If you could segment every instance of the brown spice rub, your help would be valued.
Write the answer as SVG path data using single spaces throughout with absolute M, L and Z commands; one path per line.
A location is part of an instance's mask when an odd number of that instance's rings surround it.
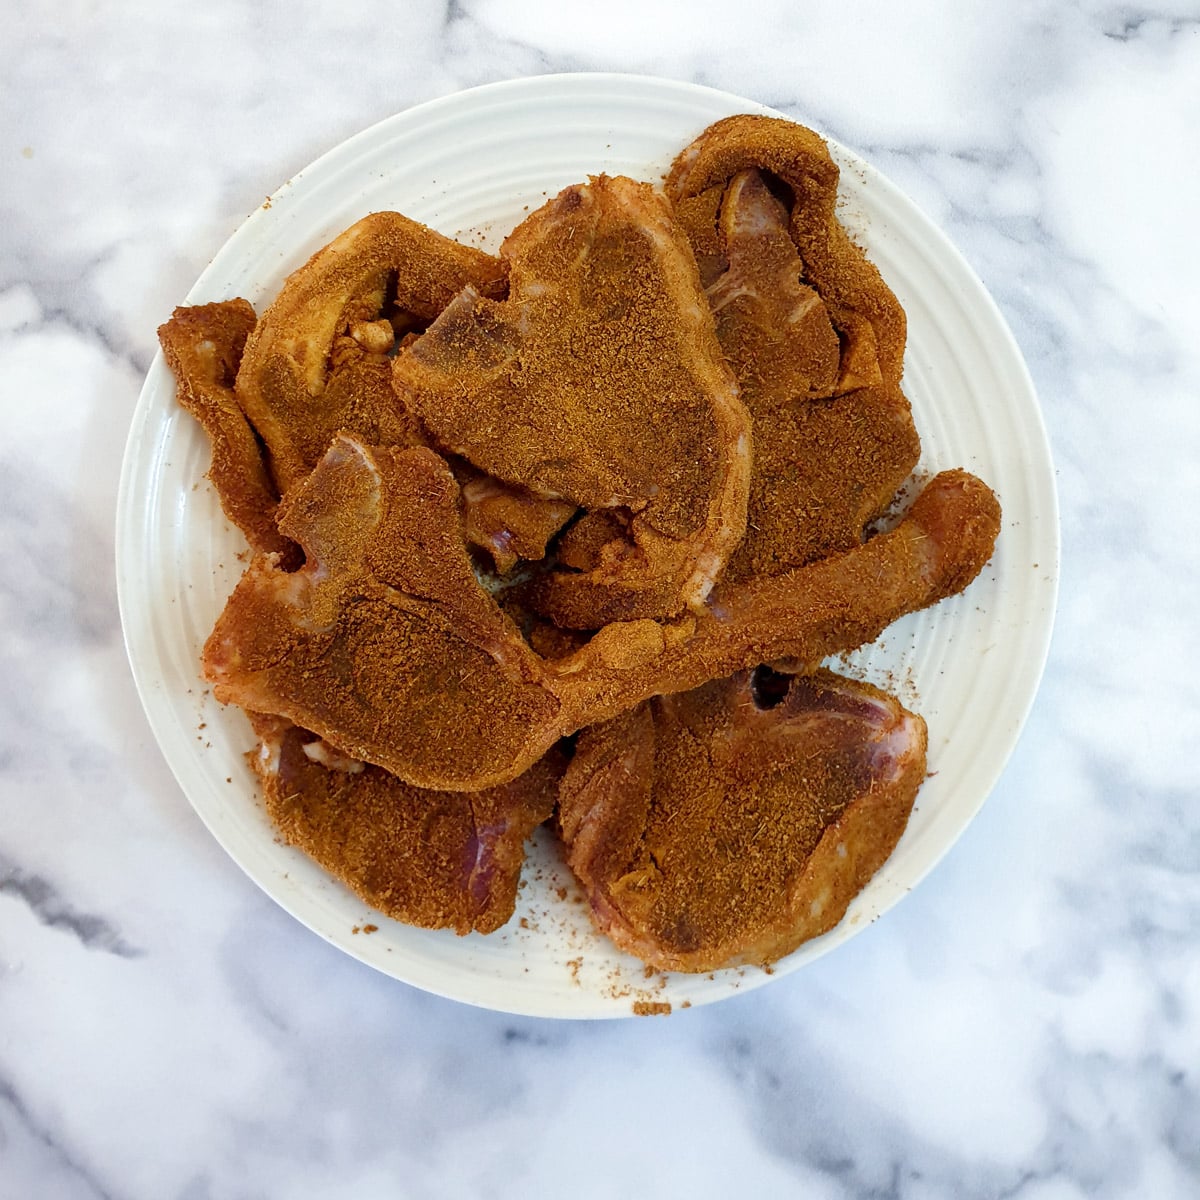
M 635 1016 L 666 1016 L 672 1014 L 672 1006 L 670 1002 L 660 1001 L 637 1000 L 632 1003 L 632 1011 Z
M 679 695 L 661 697 L 583 733 L 560 789 L 559 818 L 570 864 L 588 890 L 594 921 L 616 944 L 659 970 L 706 971 L 738 963 L 769 963 L 836 925 L 846 908 L 896 846 L 925 772 L 925 723 L 878 689 L 822 671 L 793 679 L 779 704 L 762 708 L 746 673 Z
M 242 298 L 218 303 L 176 308 L 170 320 L 158 328 L 158 335 L 165 359 L 176 378 L 178 403 L 202 425 L 210 441 L 212 457 L 209 475 L 227 517 L 243 532 L 253 550 L 280 553 L 291 559 L 297 548 L 279 533 L 274 522 L 278 496 L 263 460 L 262 449 L 235 398 L 234 383 L 245 344 L 257 320 L 252 306 Z
M 449 793 L 413 788 L 378 768 L 344 757 L 318 738 L 278 718 L 254 714 L 252 718 L 261 747 L 251 759 L 261 781 L 267 810 L 286 841 L 297 846 L 371 905 L 398 921 L 427 928 L 453 928 L 458 934 L 494 932 L 512 916 L 527 838 L 551 813 L 563 761 L 554 751 L 511 784 L 476 793 Z
M 379 212 L 359 220 L 290 276 L 248 340 L 237 380 L 237 400 L 265 443 L 273 476 L 282 493 L 297 483 L 314 467 L 338 431 L 352 432 L 373 444 L 412 445 L 424 441 L 413 421 L 396 403 L 391 384 L 391 353 L 397 335 L 413 323 L 431 320 L 468 284 L 486 295 L 504 294 L 504 264 L 479 250 L 462 245 L 395 212 Z
M 623 508 L 631 515 L 627 535 L 607 543 L 588 572 L 549 574 L 539 590 L 539 606 L 563 626 L 588 629 L 618 618 L 667 615 L 702 599 L 743 531 L 749 467 L 748 420 L 716 340 L 689 247 L 674 225 L 665 199 L 646 184 L 601 176 L 566 190 L 528 218 L 506 239 L 501 252 L 509 267 L 510 295 L 498 302 L 467 291 L 395 361 L 395 382 L 402 401 L 430 431 L 435 441 L 500 480 L 592 510 Z
M 280 507 L 280 529 L 305 548 L 306 565 L 288 576 L 263 556 L 253 562 L 230 599 L 204 650 L 205 671 L 218 699 L 289 718 L 354 757 L 377 764 L 416 786 L 473 791 L 511 780 L 537 760 L 558 738 L 664 692 L 682 691 L 757 663 L 789 656 L 807 664 L 871 640 L 893 619 L 964 588 L 989 558 L 999 526 L 999 507 L 986 485 L 964 472 L 945 472 L 930 484 L 898 528 L 848 552 L 780 577 L 717 590 L 706 607 L 672 624 L 643 620 L 606 626 L 575 652 L 549 662 L 538 656 L 472 573 L 463 539 L 457 486 L 446 464 L 429 450 L 371 450 L 342 436 L 307 480 Z
M 753 419 L 755 458 L 751 483 L 747 535 L 727 566 L 725 579 L 732 581 L 773 574 L 849 548 L 863 539 L 865 526 L 884 512 L 919 458 L 919 441 L 901 385 L 906 321 L 898 301 L 860 249 L 853 244 L 835 216 L 838 172 L 822 139 L 804 127 L 776 119 L 742 116 L 715 123 L 677 158 L 667 187 L 697 255 L 706 265 L 708 297 L 716 313 L 718 335 Z M 788 196 L 791 209 L 771 192 L 771 187 Z
M 350 438 L 340 437 L 312 474 L 281 505 L 280 526 L 304 547 L 306 560 L 300 571 L 284 575 L 265 557 L 251 562 L 205 647 L 205 672 L 235 685 L 219 694 L 251 710 L 288 716 L 355 758 L 392 768 L 394 762 L 417 764 L 400 775 L 419 787 L 441 787 L 443 779 L 470 776 L 458 790 L 474 790 L 509 780 L 542 755 L 555 738 L 528 754 L 529 728 L 544 729 L 554 718 L 559 704 L 535 684 L 537 658 L 474 576 L 463 540 L 457 485 L 444 461 L 430 450 L 380 450 L 370 454 Z M 522 763 L 516 770 L 475 783 L 475 777 L 495 761 Z

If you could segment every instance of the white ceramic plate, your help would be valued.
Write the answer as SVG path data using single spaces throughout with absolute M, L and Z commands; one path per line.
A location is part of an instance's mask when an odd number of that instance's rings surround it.
M 214 702 L 198 676 L 200 648 L 241 571 L 242 537 L 227 524 L 205 476 L 209 454 L 203 432 L 174 402 L 174 381 L 159 355 L 148 374 L 129 436 L 118 509 L 117 562 L 122 619 L 132 668 L 155 736 L 187 797 L 228 854 L 277 902 L 329 942 L 384 972 L 435 993 L 498 1010 L 558 1017 L 625 1016 L 639 1000 L 682 1006 L 708 1003 L 788 974 L 840 944 L 911 891 L 960 835 L 987 797 L 1013 748 L 1032 701 L 1048 649 L 1057 581 L 1058 519 L 1050 455 L 1030 378 L 1005 323 L 978 279 L 940 232 L 877 170 L 834 145 L 842 173 L 842 217 L 899 296 L 910 318 L 905 381 L 924 446 L 922 470 L 964 465 L 996 488 L 1006 513 L 997 555 L 967 593 L 900 622 L 853 660 L 863 676 L 892 687 L 929 722 L 931 772 L 898 850 L 835 930 L 778 963 L 772 976 L 753 969 L 652 977 L 596 934 L 550 839 L 536 839 L 514 921 L 489 938 L 410 929 L 374 913 L 300 853 L 277 843 L 243 756 L 254 740 L 241 714 Z M 293 268 L 368 211 L 394 208 L 460 239 L 492 248 L 523 215 L 565 186 L 603 170 L 658 182 L 677 151 L 714 120 L 736 112 L 771 112 L 754 102 L 694 85 L 620 75 L 571 75 L 525 79 L 474 89 L 399 114 L 348 140 L 288 182 L 234 234 L 188 294 L 188 304 L 245 296 L 261 311 Z

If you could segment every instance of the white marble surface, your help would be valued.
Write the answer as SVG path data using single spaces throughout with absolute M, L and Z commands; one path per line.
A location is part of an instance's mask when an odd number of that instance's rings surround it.
M 1200 1196 L 1200 802 L 1193 764 L 1200 726 L 1195 515 L 1200 509 L 1200 243 L 1193 234 L 1200 197 L 1200 8 L 1193 4 L 787 3 L 694 1 L 685 25 L 665 6 L 619 0 L 592 6 L 502 1 L 334 6 L 241 1 L 40 5 L 17 0 L 0 37 L 0 1142 L 0 1200 L 605 1196 L 630 1194 L 928 1198 Z M 435 999 L 375 974 L 306 933 L 241 875 L 192 814 L 150 737 L 124 659 L 112 577 L 113 511 L 123 439 L 159 324 L 227 236 L 270 190 L 329 146 L 391 112 L 467 85 L 525 74 L 588 69 L 640 71 L 709 83 L 785 109 L 870 157 L 942 224 L 991 288 L 1025 352 L 1039 389 L 1058 464 L 1065 550 L 1059 621 L 1043 689 L 1012 763 L 976 823 L 922 888 L 870 930 L 801 973 L 720 1005 L 654 1020 L 583 1024 L 505 1018 Z

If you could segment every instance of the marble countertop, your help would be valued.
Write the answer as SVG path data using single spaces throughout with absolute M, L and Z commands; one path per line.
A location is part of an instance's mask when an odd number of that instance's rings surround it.
M 1193 764 L 1200 735 L 1200 637 L 1190 611 L 1200 572 L 1190 516 L 1200 510 L 1200 242 L 1192 235 L 1200 196 L 1200 12 L 1195 5 L 791 4 L 693 2 L 685 26 L 668 6 L 614 0 L 597 7 L 495 0 L 332 6 L 211 0 L 206 4 L 18 5 L 0 42 L 0 613 L 0 1200 L 602 1196 L 627 1194 L 931 1198 L 1200 1196 L 1200 797 Z M 285 178 L 348 135 L 405 106 L 489 80 L 575 69 L 636 71 L 711 84 L 785 110 L 869 157 L 949 233 L 995 296 L 1033 371 L 1054 449 L 1062 514 L 1063 564 L 1058 622 L 1043 686 L 1017 751 L 979 818 L 917 893 L 837 952 L 764 989 L 665 1019 L 574 1024 L 503 1016 L 432 997 L 375 973 L 306 932 L 242 875 L 195 817 L 153 742 L 125 661 L 112 574 L 114 507 L 124 439 L 160 324 L 234 228 Z

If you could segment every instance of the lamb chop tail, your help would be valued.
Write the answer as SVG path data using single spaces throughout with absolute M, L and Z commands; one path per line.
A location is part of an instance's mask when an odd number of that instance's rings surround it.
M 961 469 L 943 471 L 931 481 L 914 502 L 901 527 L 918 544 L 925 557 L 926 567 L 922 574 L 930 593 L 925 604 L 932 604 L 962 591 L 975 579 L 992 555 L 1000 527 L 1000 508 L 995 494 L 980 479 Z
M 979 479 L 957 468 L 934 477 L 897 527 L 843 553 L 775 577 L 718 588 L 689 634 L 677 637 L 648 621 L 607 626 L 583 649 L 553 665 L 548 684 L 563 700 L 564 733 L 608 718 L 651 696 L 684 691 L 761 663 L 787 659 L 811 670 L 828 656 L 850 651 L 875 639 L 891 622 L 963 590 L 978 574 L 992 554 L 1000 526 L 1000 506 L 993 492 Z

